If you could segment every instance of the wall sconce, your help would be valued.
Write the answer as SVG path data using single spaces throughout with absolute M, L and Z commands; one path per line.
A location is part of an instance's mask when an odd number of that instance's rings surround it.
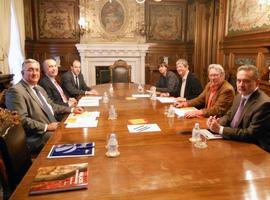
M 140 22 L 137 22 L 136 27 L 136 31 L 139 35 L 143 36 L 146 35 L 146 30 L 145 23 L 144 22 L 138 23 Z
M 86 33 L 90 33 L 91 31 L 89 26 L 89 22 L 85 20 L 85 19 L 84 17 L 80 17 L 79 21 L 78 22 L 80 30 L 80 32 L 79 32 L 81 36 L 85 34 Z

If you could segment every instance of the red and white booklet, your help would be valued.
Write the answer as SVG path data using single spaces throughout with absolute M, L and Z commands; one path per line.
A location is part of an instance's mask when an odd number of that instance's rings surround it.
M 83 189 L 87 188 L 88 184 L 88 163 L 79 163 L 81 164 L 60 165 L 56 166 L 40 167 L 38 170 L 37 175 L 36 175 L 30 188 L 30 192 L 29 193 L 30 195 L 43 194 L 55 192 L 65 191 L 72 190 Z

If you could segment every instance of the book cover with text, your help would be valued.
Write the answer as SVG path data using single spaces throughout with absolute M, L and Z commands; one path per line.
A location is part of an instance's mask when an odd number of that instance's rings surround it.
M 65 144 L 53 145 L 53 146 L 47 157 L 50 158 L 56 158 L 73 157 L 90 156 L 94 156 L 95 144 L 94 142 L 88 142 L 90 143 L 85 143 L 69 144 Z
M 88 182 L 88 163 L 82 163 L 78 164 L 62 165 L 56 166 L 40 167 L 38 170 L 37 175 L 36 175 L 30 188 L 30 195 L 42 194 L 56 192 L 72 190 L 83 189 L 87 188 Z

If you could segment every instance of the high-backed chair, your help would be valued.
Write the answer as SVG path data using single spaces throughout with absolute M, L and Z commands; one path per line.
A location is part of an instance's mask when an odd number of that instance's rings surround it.
M 111 82 L 114 83 L 127 83 L 131 82 L 131 66 L 127 64 L 127 62 L 123 60 L 116 60 L 112 66 L 110 66 L 110 70 Z
M 9 196 L 16 187 L 23 177 L 31 165 L 32 161 L 31 162 L 31 157 L 26 141 L 26 136 L 24 130 L 20 124 L 13 124 L 4 131 L 0 132 L 0 151 L 2 159 L 5 169 L 6 173 L 2 178 L 4 177 L 4 180 L 2 180 L 3 186 L 4 198 L 8 198 Z

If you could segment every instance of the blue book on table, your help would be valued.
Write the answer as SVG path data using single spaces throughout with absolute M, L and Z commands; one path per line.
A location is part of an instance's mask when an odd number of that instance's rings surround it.
M 93 142 L 89 142 L 91 143 L 83 143 L 71 144 L 67 144 L 53 145 L 53 146 L 48 156 L 46 157 L 51 158 L 56 158 L 73 157 L 92 156 L 94 155 L 94 151 L 95 143 Z

